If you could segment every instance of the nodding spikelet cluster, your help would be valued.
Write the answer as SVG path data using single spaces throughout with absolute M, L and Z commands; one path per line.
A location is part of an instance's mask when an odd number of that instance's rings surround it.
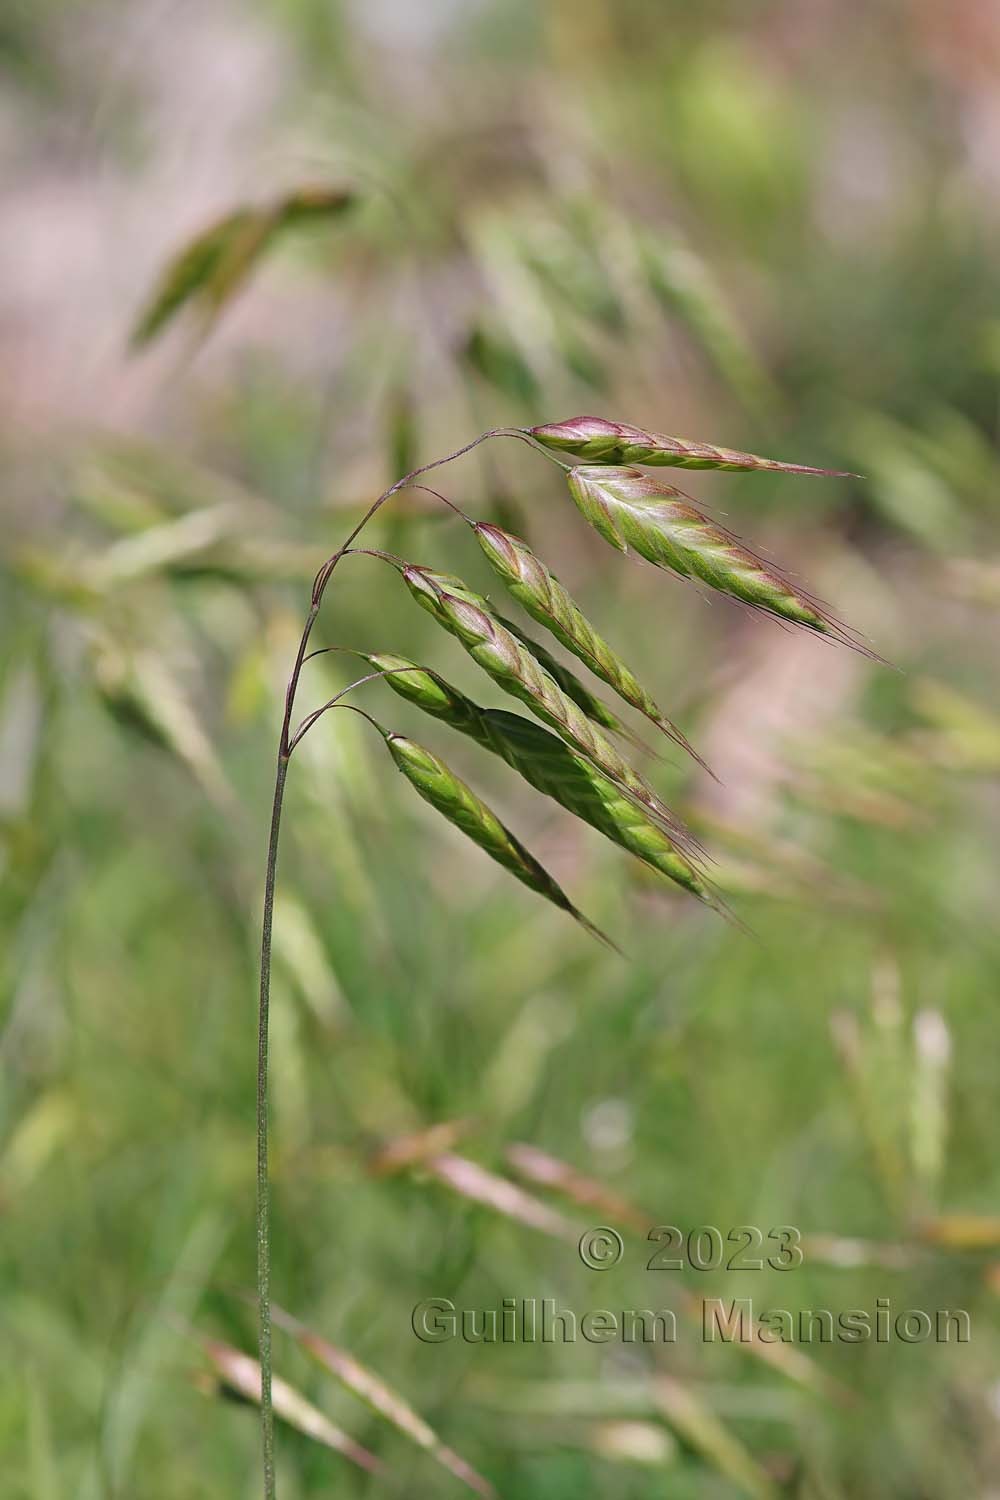
M 552 677 L 560 688 L 592 722 L 627 740 L 640 749 L 646 748 L 640 739 L 604 701 L 591 691 L 578 675 L 569 667 L 557 659 L 540 643 L 522 629 L 518 624 L 496 611 L 492 611 L 494 618 L 520 642 Z
M 740 539 L 701 512 L 680 490 L 635 468 L 618 468 L 583 464 L 571 470 L 567 476 L 571 496 L 585 519 L 613 546 L 623 553 L 632 551 L 658 567 L 668 569 L 682 577 L 696 579 L 751 606 L 807 628 L 850 642 L 846 629 L 822 608 L 821 604 L 796 588 L 777 570 L 748 549 Z
M 591 416 L 579 416 L 560 423 L 545 424 L 529 429 L 530 435 L 546 448 L 591 462 L 625 465 L 633 464 L 736 471 L 765 471 L 829 477 L 854 477 L 845 472 L 786 463 L 710 444 L 648 432 L 633 426 Z
M 365 653 L 365 659 L 377 670 L 387 673 L 385 681 L 392 690 L 501 758 L 537 791 L 547 796 L 648 866 L 718 910 L 721 904 L 699 872 L 657 822 L 584 757 L 576 753 L 562 739 L 519 715 L 483 708 L 433 672 L 391 653 Z
M 491 565 L 526 612 L 550 631 L 563 646 L 583 662 L 627 703 L 636 709 L 707 769 L 682 733 L 667 717 L 627 665 L 590 623 L 568 591 L 523 540 L 492 524 L 475 523 L 474 530 L 479 544 Z M 533 644 L 527 643 L 537 658 L 552 670 Z
M 400 733 L 385 729 L 355 704 L 340 704 L 345 694 L 380 675 L 399 693 L 496 754 L 533 786 L 650 867 L 728 917 L 698 866 L 698 846 L 654 791 L 613 746 L 604 729 L 624 727 L 570 670 L 494 613 L 486 600 L 455 577 L 372 551 L 398 568 L 412 596 L 451 634 L 499 687 L 523 703 L 556 734 L 514 714 L 481 708 L 435 675 L 406 660 L 363 653 L 373 669 L 294 725 L 295 697 L 302 669 L 315 652 L 308 649 L 327 585 L 340 559 L 357 549 L 353 542 L 384 502 L 428 471 L 463 455 L 490 437 L 511 436 L 585 461 L 567 472 L 572 497 L 583 515 L 613 547 L 709 585 L 746 603 L 855 645 L 845 627 L 695 507 L 681 492 L 640 472 L 632 463 L 821 474 L 829 472 L 660 435 L 593 417 L 529 429 L 494 428 L 447 456 L 417 467 L 378 496 L 342 546 L 319 568 L 285 694 L 269 837 L 263 907 L 257 1053 L 257 1285 L 260 1321 L 260 1366 L 250 1391 L 260 1398 L 265 1500 L 274 1500 L 273 1412 L 279 1409 L 281 1385 L 272 1381 L 268 1124 L 268 1041 L 274 900 L 282 807 L 289 760 L 305 734 L 330 708 L 352 707 L 382 734 L 394 763 L 420 796 L 499 864 L 606 944 L 609 940 L 583 916 L 554 879 L 478 795 L 432 752 Z M 491 565 L 526 611 L 621 697 L 684 746 L 690 748 L 640 682 L 592 626 L 564 587 L 517 536 L 469 521 Z M 213 268 L 203 257 L 171 291 L 167 316 Z M 150 313 L 138 336 L 151 337 Z
M 569 698 L 526 646 L 497 620 L 485 599 L 454 578 L 421 566 L 405 565 L 399 570 L 412 594 L 461 644 L 497 685 L 527 705 L 537 715 L 660 821 L 679 844 L 691 846 L 693 842 L 674 814 L 620 754 L 600 728 Z
M 524 884 L 570 915 L 588 931 L 608 945 L 615 946 L 573 904 L 554 879 L 478 795 L 435 754 L 407 737 L 387 730 L 381 731 L 394 762 L 419 795 L 476 844 Z

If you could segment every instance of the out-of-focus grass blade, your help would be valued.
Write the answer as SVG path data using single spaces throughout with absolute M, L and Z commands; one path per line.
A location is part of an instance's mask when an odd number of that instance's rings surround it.
M 212 299 L 211 286 L 228 255 L 231 259 L 242 237 L 260 224 L 260 217 L 246 210 L 236 210 L 210 226 L 167 263 L 146 304 L 137 318 L 130 340 L 132 347 L 138 349 L 149 343 L 160 333 L 187 302 L 201 294 L 210 303 Z
M 671 1376 L 656 1377 L 653 1385 L 654 1399 L 673 1430 L 708 1462 L 754 1500 L 775 1500 L 778 1490 L 746 1448 L 705 1404 L 690 1387 Z
M 788 786 L 798 801 L 862 822 L 894 828 L 907 827 L 919 822 L 938 794 L 938 776 L 918 747 L 856 724 L 835 735 L 826 733 L 791 741 L 786 748 L 793 767 Z
M 596 1455 L 606 1461 L 656 1467 L 675 1463 L 677 1456 L 677 1445 L 668 1431 L 649 1422 L 623 1421 L 596 1422 L 587 1429 L 588 1445 Z
M 207 328 L 246 282 L 259 260 L 283 231 L 306 223 L 335 218 L 354 202 L 354 193 L 342 188 L 306 187 L 264 207 L 239 207 L 212 224 L 169 261 L 135 323 L 129 343 L 136 350 L 152 342 L 186 305 L 193 304 L 201 310 Z
M 620 333 L 626 323 L 621 301 L 592 248 L 579 233 L 579 225 L 539 218 L 518 226 L 519 250 L 525 265 L 532 271 L 547 293 L 575 317 L 581 317 L 614 333 Z
M 915 1173 L 929 1201 L 935 1201 L 944 1170 L 948 1130 L 948 1080 L 951 1055 L 951 1036 L 945 1017 L 938 1009 L 925 1008 L 918 1012 L 913 1021 L 913 1061 L 910 1096 L 910 1153 Z
M 958 597 L 973 603 L 993 608 L 1000 607 L 1000 562 L 987 558 L 959 558 L 943 560 L 942 565 L 944 577 L 950 591 Z
M 849 1270 L 865 1267 L 897 1271 L 911 1270 L 920 1260 L 920 1251 L 909 1244 L 885 1243 L 832 1234 L 813 1233 L 802 1236 L 803 1255 L 809 1264 L 816 1262 L 835 1268 Z
M 27 1425 L 27 1443 L 32 1500 L 59 1500 L 63 1493 L 59 1477 L 58 1454 L 53 1432 L 53 1423 L 45 1388 L 39 1376 L 32 1371 L 27 1387 L 28 1420 Z
M 871 1039 L 867 1031 L 863 1031 L 857 1015 L 852 1011 L 835 1011 L 830 1018 L 830 1030 L 834 1048 L 850 1085 L 859 1126 L 867 1144 L 888 1202 L 900 1216 L 905 1217 L 909 1211 L 910 1174 L 903 1153 L 901 1137 L 902 1123 L 897 1114 L 898 1101 L 893 1095 L 892 1086 L 896 1081 L 890 1074 L 887 1079 L 881 1066 L 873 1065 Z M 890 1085 L 888 1098 L 886 1088 L 887 1080 Z
M 435 1123 L 423 1130 L 396 1137 L 379 1147 L 369 1159 L 367 1164 L 369 1172 L 376 1176 L 389 1175 L 405 1168 L 418 1165 L 430 1157 L 434 1157 L 449 1150 L 469 1128 L 469 1121 L 460 1119 Z
M 461 1196 L 484 1205 L 505 1216 L 555 1238 L 575 1243 L 578 1237 L 577 1227 L 569 1220 L 506 1179 L 461 1156 L 446 1152 L 421 1163 L 424 1169 Z
M 480 322 L 470 329 L 462 350 L 462 359 L 473 371 L 502 394 L 525 408 L 533 408 L 540 398 L 541 389 L 536 375 L 522 354 L 503 332 L 489 324 Z
M 535 1184 L 551 1188 L 583 1207 L 596 1210 L 608 1217 L 611 1222 L 629 1226 L 641 1232 L 650 1227 L 650 1222 L 637 1207 L 600 1181 L 576 1170 L 557 1158 L 528 1143 L 514 1142 L 505 1149 L 506 1160 L 519 1175 Z
M 918 1226 L 918 1233 L 921 1240 L 930 1245 L 950 1250 L 965 1251 L 993 1250 L 1000 1247 L 1000 1216 L 980 1215 L 958 1213 L 938 1216 L 927 1220 Z
M 106 707 L 115 718 L 183 762 L 213 800 L 226 807 L 231 805 L 233 794 L 209 740 L 179 684 L 163 661 L 148 651 L 129 659 L 110 648 L 97 654 L 96 669 L 98 689 Z
M 933 727 L 919 735 L 916 745 L 930 752 L 934 760 L 948 769 L 973 772 L 993 772 L 1000 766 L 1000 718 L 950 685 L 930 678 L 918 678 L 910 689 L 910 700 L 915 711 Z
M 623 1198 L 602 1182 L 578 1171 L 563 1161 L 529 1144 L 516 1143 L 507 1150 L 507 1160 L 518 1174 L 535 1184 L 543 1185 L 581 1207 L 606 1211 L 610 1219 L 641 1232 L 648 1230 L 657 1220 L 633 1202 Z M 740 1341 L 738 1347 L 768 1364 L 790 1379 L 839 1401 L 843 1400 L 845 1393 L 834 1381 L 828 1379 L 802 1350 L 787 1344 L 764 1342 L 754 1336 L 748 1341 Z M 681 1289 L 681 1299 L 686 1313 L 702 1327 L 705 1313 L 705 1299 L 695 1293 Z
M 664 309 L 685 325 L 704 354 L 748 410 L 757 415 L 777 407 L 779 396 L 769 374 L 758 359 L 706 263 L 687 245 L 674 235 L 649 233 L 640 240 L 641 264 L 651 290 Z
M 222 505 L 191 511 L 177 519 L 173 519 L 117 541 L 100 556 L 90 570 L 97 587 L 115 586 L 194 560 L 245 524 L 246 517 L 233 505 Z
M 843 447 L 854 455 L 865 476 L 865 492 L 884 518 L 937 553 L 948 556 L 969 542 L 969 516 L 950 482 L 920 455 L 910 430 L 886 416 L 866 411 L 844 417 L 848 428 Z
M 476 1380 L 469 1385 L 471 1399 L 494 1411 L 512 1415 L 532 1414 L 545 1417 L 588 1417 L 609 1419 L 655 1415 L 662 1408 L 652 1386 L 656 1377 L 636 1376 L 617 1372 L 613 1379 L 563 1380 L 552 1378 L 541 1380 Z M 698 1392 L 703 1403 L 722 1417 L 771 1423 L 794 1420 L 803 1398 L 790 1390 L 745 1383 L 734 1385 L 714 1380 L 701 1384 Z
M 348 1389 L 462 1482 L 481 1496 L 492 1497 L 496 1493 L 492 1485 L 443 1442 L 429 1425 L 402 1396 L 348 1352 L 332 1344 L 275 1305 L 273 1312 L 275 1322 L 290 1332 L 304 1350 Z
M 105 1397 L 100 1437 L 102 1463 L 110 1492 L 122 1495 L 141 1487 L 136 1481 L 137 1454 L 144 1428 L 149 1425 L 161 1395 L 164 1369 L 175 1348 L 179 1328 L 187 1327 L 192 1313 L 203 1292 L 227 1237 L 223 1217 L 215 1207 L 207 1207 L 187 1232 L 165 1283 L 150 1307 L 140 1301 L 135 1334 L 129 1341 Z
M 325 1027 L 331 1027 L 344 1014 L 345 1002 L 319 933 L 307 907 L 291 893 L 279 893 L 275 900 L 273 945 L 275 958 L 291 977 L 318 1022 Z
M 53 1088 L 43 1093 L 31 1106 L 17 1124 L 0 1154 L 0 1208 L 15 1203 L 20 1195 L 28 1189 L 79 1124 L 78 1111 L 68 1094 Z
M 369 1473 L 384 1473 L 384 1466 L 378 1458 L 329 1421 L 323 1414 L 287 1382 L 279 1377 L 272 1377 L 272 1398 L 275 1414 L 306 1436 L 347 1458 Z M 226 1385 L 250 1402 L 259 1403 L 261 1384 L 260 1366 L 258 1361 L 239 1350 L 222 1342 L 207 1339 L 202 1341 L 205 1354 Z

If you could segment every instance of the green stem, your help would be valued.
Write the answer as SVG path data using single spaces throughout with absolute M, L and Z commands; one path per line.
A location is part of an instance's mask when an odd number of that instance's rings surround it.
M 259 1319 L 259 1357 L 261 1376 L 260 1400 L 265 1500 L 275 1500 L 273 1416 L 271 1390 L 272 1376 L 270 1284 L 270 1237 L 268 1139 L 268 1048 L 272 926 L 281 813 L 289 757 L 283 746 L 278 758 L 268 848 L 262 931 L 258 1033 L 257 1098 L 257 1196 L 256 1219 L 257 1241 L 257 1284 Z
M 270 1280 L 270 1187 L 268 1149 L 268 1083 L 269 1015 L 273 913 L 282 804 L 291 750 L 314 719 L 310 718 L 293 736 L 291 726 L 295 695 L 311 635 L 325 591 L 335 567 L 382 504 L 419 476 L 461 456 L 493 436 L 524 436 L 517 430 L 495 428 L 444 458 L 419 466 L 378 497 L 339 549 L 320 569 L 313 584 L 312 599 L 287 687 L 279 747 L 268 849 L 262 927 L 259 1005 L 256 1122 L 257 1149 L 256 1212 L 258 1310 L 259 1314 L 260 1420 L 264 1476 L 264 1500 L 275 1500 L 274 1433 L 272 1394 L 272 1370 Z

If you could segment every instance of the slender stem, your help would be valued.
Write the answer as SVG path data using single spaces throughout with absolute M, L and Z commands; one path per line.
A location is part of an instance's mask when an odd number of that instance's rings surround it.
M 282 804 L 290 754 L 315 717 L 310 715 L 293 737 L 291 727 L 294 701 L 310 638 L 325 591 L 335 567 L 376 512 L 389 498 L 421 475 L 464 455 L 491 437 L 509 436 L 532 442 L 520 429 L 493 429 L 445 457 L 417 467 L 377 498 L 337 551 L 321 566 L 314 580 L 309 609 L 286 690 L 278 756 L 267 859 L 262 927 L 258 1035 L 256 1130 L 257 1138 L 256 1228 L 257 1244 L 257 1286 L 259 1321 L 260 1423 L 264 1478 L 264 1500 L 275 1500 L 274 1433 L 272 1394 L 272 1370 L 270 1280 L 270 1189 L 268 1143 L 268 1052 L 272 925 Z
M 281 815 L 288 760 L 283 734 L 282 750 L 278 755 L 268 849 L 262 927 L 258 1038 L 256 1121 L 257 1133 L 257 1197 L 256 1214 L 259 1338 L 261 1433 L 265 1500 L 275 1500 L 273 1415 L 271 1387 L 272 1379 L 270 1286 L 270 1196 L 268 1149 L 268 1064 L 272 926 Z

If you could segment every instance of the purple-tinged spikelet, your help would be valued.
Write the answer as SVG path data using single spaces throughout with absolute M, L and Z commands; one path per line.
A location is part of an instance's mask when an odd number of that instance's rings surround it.
M 530 435 L 545 447 L 585 460 L 589 463 L 625 464 L 739 471 L 765 471 L 831 477 L 855 477 L 844 472 L 786 463 L 714 445 L 645 431 L 636 427 L 592 416 L 579 416 L 563 422 L 540 425 L 530 430 Z

